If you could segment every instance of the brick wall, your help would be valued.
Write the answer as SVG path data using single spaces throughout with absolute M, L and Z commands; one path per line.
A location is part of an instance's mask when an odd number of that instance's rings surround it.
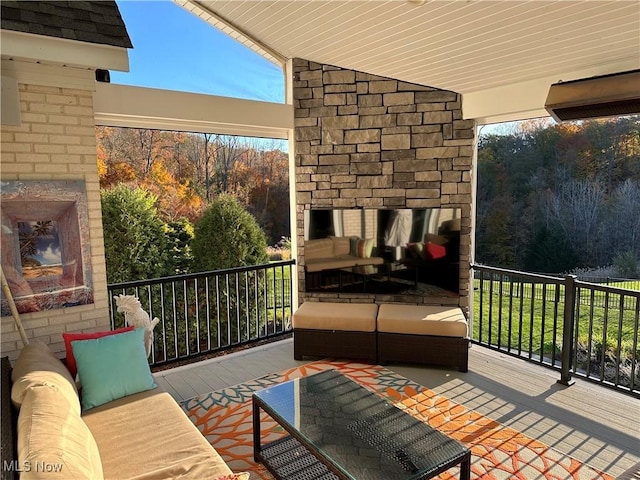
M 462 213 L 460 278 L 460 296 L 456 299 L 424 297 L 349 295 L 337 294 L 344 301 L 387 301 L 456 304 L 468 308 L 468 295 L 472 188 L 471 175 L 475 122 L 462 120 L 460 94 L 299 59 L 293 59 L 295 123 L 296 221 L 298 246 L 300 299 L 329 295 L 304 292 L 304 211 L 313 208 L 460 208 Z
M 49 344 L 54 351 L 60 353 L 64 351 L 61 335 L 63 331 L 86 331 L 109 328 L 106 277 L 98 173 L 97 168 L 95 130 L 92 91 L 88 90 L 20 83 L 19 87 L 21 118 L 21 126 L 2 126 L 1 132 L 2 150 L 0 160 L 1 165 L 0 176 L 2 180 L 58 180 L 69 179 L 85 181 L 87 191 L 92 274 L 95 303 L 76 307 L 21 314 L 23 325 L 29 338 L 41 340 Z M 1 331 L 2 335 L 1 355 L 15 358 L 22 346 L 13 317 L 2 317 Z

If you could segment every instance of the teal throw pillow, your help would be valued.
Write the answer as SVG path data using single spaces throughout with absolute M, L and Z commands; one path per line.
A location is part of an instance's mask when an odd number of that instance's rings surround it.
M 100 338 L 71 342 L 82 384 L 82 410 L 87 410 L 128 395 L 152 389 L 156 387 L 148 362 L 144 342 L 144 329 L 140 328 L 136 330 Z

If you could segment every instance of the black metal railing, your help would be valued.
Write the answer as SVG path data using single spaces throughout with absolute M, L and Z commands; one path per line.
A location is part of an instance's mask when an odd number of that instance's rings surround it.
M 576 277 L 580 281 L 598 284 L 603 284 L 609 286 L 615 286 L 626 289 L 631 290 L 640 291 L 640 279 L 629 279 L 619 278 L 608 276 L 598 276 L 577 274 Z
M 143 308 L 152 318 L 157 317 L 159 321 L 154 330 L 154 342 L 150 360 L 151 365 L 161 365 L 264 340 L 291 332 L 292 280 L 294 259 L 262 265 L 228 269 L 108 285 L 111 328 L 124 327 L 124 314 L 118 312 L 114 297 L 121 294 L 134 295 L 139 298 Z
M 560 371 L 560 383 L 569 384 L 574 375 L 640 396 L 640 360 L 639 343 L 640 291 L 582 281 L 571 275 L 559 277 L 521 272 L 474 264 L 474 308 L 471 341 Z

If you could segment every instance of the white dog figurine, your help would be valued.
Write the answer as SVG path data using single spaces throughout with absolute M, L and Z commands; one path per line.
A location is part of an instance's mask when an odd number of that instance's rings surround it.
M 153 330 L 159 321 L 157 317 L 151 320 L 149 314 L 142 308 L 138 298 L 132 295 L 125 295 L 121 294 L 114 297 L 117 307 L 117 312 L 124 313 L 126 325 L 145 329 L 145 344 L 147 356 L 150 354 L 153 341 Z

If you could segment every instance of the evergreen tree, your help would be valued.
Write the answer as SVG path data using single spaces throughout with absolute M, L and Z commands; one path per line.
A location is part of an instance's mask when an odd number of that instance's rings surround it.
M 131 188 L 123 183 L 111 189 L 102 191 L 101 197 L 107 276 L 108 283 L 115 283 L 159 277 L 174 273 L 168 253 L 164 222 L 158 216 L 155 206 L 156 198 L 142 188 Z
M 194 271 L 208 271 L 243 266 L 264 264 L 268 262 L 268 257 L 266 251 L 267 244 L 265 235 L 253 216 L 243 208 L 236 198 L 228 194 L 220 194 L 205 211 L 202 217 L 196 224 L 192 246 L 194 261 Z
M 175 274 L 189 273 L 193 260 L 193 255 L 191 247 L 191 242 L 194 236 L 194 228 L 190 221 L 184 217 L 179 220 L 171 222 L 167 225 L 167 237 Z
M 576 268 L 579 264 L 579 260 L 574 250 L 561 229 L 557 228 L 553 229 L 548 229 L 545 227 L 540 227 L 529 246 L 524 265 L 524 270 L 529 272 L 542 273 L 561 273 L 569 271 Z

